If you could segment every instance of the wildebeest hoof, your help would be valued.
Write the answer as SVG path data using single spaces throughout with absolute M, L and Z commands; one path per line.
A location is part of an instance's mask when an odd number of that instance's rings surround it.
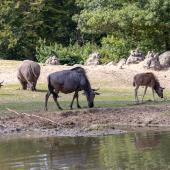
M 59 107 L 60 110 L 63 110 L 63 108 Z
M 81 109 L 81 106 L 77 106 L 77 108 Z

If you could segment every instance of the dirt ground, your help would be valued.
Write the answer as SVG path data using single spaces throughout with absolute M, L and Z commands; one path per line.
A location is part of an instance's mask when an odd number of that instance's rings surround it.
M 125 129 L 120 126 L 137 127 L 170 127 L 170 107 L 167 103 L 160 105 L 132 105 L 128 107 L 110 108 L 105 108 L 83 109 L 79 110 L 67 111 L 48 112 L 48 115 L 46 112 L 38 113 L 32 113 L 28 115 L 23 113 L 13 114 L 4 117 L 0 117 L 0 135 L 19 134 L 23 134 L 32 135 L 32 133 L 39 136 L 86 136 L 105 135 L 119 133 L 124 133 L 125 131 L 119 129 Z M 143 68 L 142 63 L 134 65 L 124 66 L 123 69 L 118 69 L 117 66 L 82 66 L 84 67 L 91 82 L 95 87 L 106 88 L 128 88 L 132 87 L 132 81 L 133 77 L 136 73 L 145 72 L 149 71 Z M 0 81 L 5 80 L 4 84 L 8 84 L 17 83 L 18 81 L 16 77 L 17 73 L 17 69 L 21 62 L 15 62 L 0 60 Z M 41 75 L 39 79 L 39 82 L 45 83 L 47 75 L 55 71 L 72 68 L 71 66 L 51 66 L 47 65 L 45 66 L 41 65 Z M 170 84 L 170 70 L 166 70 L 162 71 L 153 71 L 156 75 L 160 81 L 161 85 L 168 90 L 170 89 L 169 82 Z
M 70 111 L 66 111 L 51 113 L 42 113 L 37 115 L 33 114 L 26 115 L 21 113 L 18 115 L 15 114 L 10 116 L 2 117 L 0 119 L 0 135 L 17 134 L 22 134 L 26 133 L 28 136 L 31 132 L 36 135 L 41 136 L 86 136 L 106 135 L 110 134 L 121 133 L 125 132 L 124 130 L 120 130 L 122 126 L 127 130 L 131 127 L 170 127 L 170 106 L 166 105 L 160 106 L 158 107 L 152 106 L 136 105 L 124 108 L 103 108 L 85 109 Z M 128 127 L 127 129 L 124 127 Z
M 144 69 L 143 66 L 142 61 L 140 64 L 136 64 L 128 65 L 123 66 L 123 69 L 119 69 L 116 65 L 108 66 L 107 65 L 89 66 L 76 65 L 72 66 L 64 66 L 62 65 L 56 66 L 39 64 L 41 65 L 41 73 L 38 82 L 42 83 L 46 83 L 47 76 L 51 73 L 57 71 L 68 69 L 78 66 L 79 66 L 83 67 L 86 71 L 89 78 L 93 86 L 97 86 L 103 88 L 123 88 L 132 87 L 132 84 L 133 76 L 138 73 L 152 71 L 157 76 L 161 83 L 161 85 L 169 89 L 170 89 L 170 69 L 162 71 L 155 71 Z M 18 83 L 17 76 L 17 69 L 22 62 L 21 61 L 1 60 L 0 61 L 0 81 L 4 80 L 4 84 Z

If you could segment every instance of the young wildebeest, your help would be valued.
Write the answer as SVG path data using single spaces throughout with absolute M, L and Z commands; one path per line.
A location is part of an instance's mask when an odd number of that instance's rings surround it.
M 136 74 L 134 77 L 133 82 L 133 86 L 135 86 L 135 98 L 136 102 L 139 102 L 137 92 L 138 94 L 138 90 L 139 86 L 145 86 L 144 95 L 143 93 L 142 102 L 143 102 L 144 97 L 146 93 L 148 87 L 151 87 L 152 88 L 153 98 L 155 102 L 154 91 L 155 91 L 159 97 L 163 98 L 163 89 L 165 89 L 161 87 L 159 82 L 158 80 L 153 73 L 149 72 L 148 73 L 144 73 Z
M 49 75 L 47 79 L 48 83 L 48 91 L 45 98 L 45 110 L 47 110 L 47 105 L 48 99 L 51 93 L 53 96 L 53 98 L 55 102 L 59 109 L 62 109 L 59 104 L 57 100 L 58 96 L 58 93 L 61 92 L 66 94 L 70 93 L 75 92 L 71 103 L 70 106 L 71 110 L 75 97 L 77 101 L 77 107 L 80 108 L 81 108 L 78 101 L 78 92 L 82 90 L 84 90 L 88 103 L 89 108 L 94 106 L 94 99 L 95 95 L 99 95 L 100 94 L 95 91 L 97 90 L 92 89 L 89 81 L 87 77 L 84 69 L 80 67 L 77 67 L 70 70 L 65 70 L 57 72 L 55 72 Z
M 20 67 L 19 66 L 17 77 L 20 82 L 22 86 L 22 89 L 25 90 L 28 88 L 32 90 L 33 91 L 37 90 L 36 89 L 37 80 L 38 80 L 40 73 L 40 65 L 37 63 L 33 61 L 29 60 L 24 60 Z

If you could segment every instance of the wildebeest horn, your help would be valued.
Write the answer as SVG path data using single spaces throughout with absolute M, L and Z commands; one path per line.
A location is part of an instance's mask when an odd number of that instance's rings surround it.
M 99 90 L 99 88 L 95 89 L 92 89 L 94 92 Z
M 100 95 L 102 93 L 95 92 L 94 91 L 95 95 Z

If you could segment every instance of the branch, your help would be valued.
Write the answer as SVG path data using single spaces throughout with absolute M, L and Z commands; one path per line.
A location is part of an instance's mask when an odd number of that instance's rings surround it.
M 56 125 L 59 125 L 57 123 L 52 120 L 48 118 L 43 117 L 33 114 L 29 115 L 31 114 L 25 113 L 18 113 L 17 111 L 7 108 L 6 107 L 7 110 L 18 115 L 24 115 L 28 117 L 34 117 L 48 121 Z

